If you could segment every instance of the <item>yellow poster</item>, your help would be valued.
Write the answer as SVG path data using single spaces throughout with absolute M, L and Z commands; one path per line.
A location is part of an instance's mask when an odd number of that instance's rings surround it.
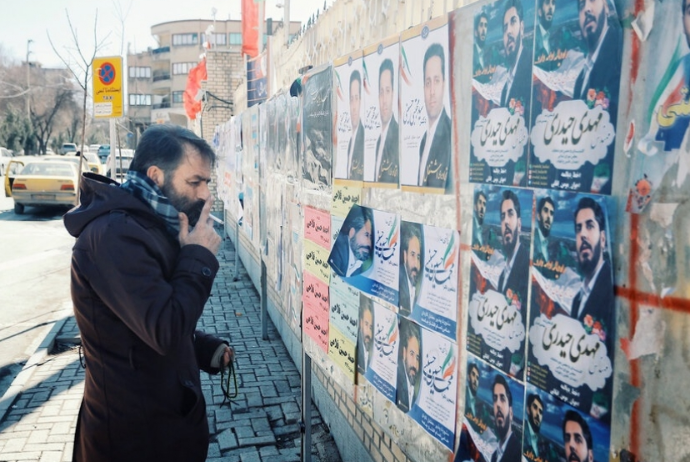
M 118 118 L 123 116 L 123 89 L 122 58 L 118 56 L 113 57 L 94 58 L 92 69 L 93 81 L 93 92 L 94 114 L 95 118 Z
M 346 374 L 354 384 L 355 372 L 355 343 L 350 340 L 335 327 L 331 324 L 329 327 L 329 348 L 328 355 Z
M 304 269 L 317 277 L 326 284 L 329 284 L 330 280 L 330 266 L 328 263 L 329 251 L 319 245 L 305 239 L 304 244 Z

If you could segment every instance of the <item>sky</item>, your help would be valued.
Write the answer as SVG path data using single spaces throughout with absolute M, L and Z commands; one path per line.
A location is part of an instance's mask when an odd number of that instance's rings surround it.
M 98 56 L 126 55 L 129 47 L 130 52 L 140 52 L 157 46 L 150 32 L 151 26 L 163 22 L 186 19 L 213 19 L 212 10 L 216 9 L 216 20 L 241 19 L 241 1 L 203 0 L 182 1 L 164 0 L 0 0 L 0 43 L 2 54 L 15 60 L 17 64 L 26 59 L 28 44 L 29 60 L 40 62 L 43 67 L 65 67 L 52 49 L 48 38 L 48 34 L 59 52 L 67 58 L 75 48 L 66 15 L 67 10 L 85 55 L 92 53 L 94 48 L 94 22 L 98 16 L 96 34 L 99 40 L 106 40 Z M 291 0 L 291 20 L 306 22 L 307 18 L 324 6 L 324 0 Z M 283 19 L 283 9 L 275 6 L 285 0 L 266 0 L 266 18 Z M 125 18 L 123 33 L 121 17 Z M 334 0 L 328 0 L 329 6 Z

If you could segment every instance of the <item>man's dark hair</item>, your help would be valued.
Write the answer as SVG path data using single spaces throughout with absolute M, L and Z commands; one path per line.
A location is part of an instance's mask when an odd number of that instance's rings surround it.
M 478 366 L 474 363 L 471 363 L 471 361 L 468 365 L 468 369 L 467 376 L 469 376 L 472 369 L 474 369 L 476 370 L 478 375 L 479 375 L 479 370 Z
M 357 81 L 361 94 L 361 76 L 359 71 L 358 70 L 354 70 L 351 74 L 350 79 L 350 88 L 353 81 Z
M 580 200 L 574 213 L 573 219 L 576 224 L 576 218 L 579 212 L 584 209 L 591 209 L 599 226 L 600 231 L 605 231 L 605 219 L 603 210 L 599 204 L 593 199 L 589 197 L 584 197 L 580 199 Z
M 389 72 L 390 70 L 391 80 L 391 86 L 394 87 L 394 69 L 392 60 L 388 58 L 384 60 L 383 61 L 379 70 L 379 89 L 381 85 L 381 77 L 384 71 L 388 70 Z
M 577 412 L 573 410 L 568 410 L 565 414 L 562 425 L 563 436 L 565 440 L 565 431 L 566 423 L 570 421 L 578 423 L 582 429 L 582 433 L 586 441 L 588 450 L 593 450 L 592 439 L 591 432 L 589 426 L 583 417 Z
M 483 9 L 480 13 L 475 16 L 474 23 L 474 31 L 476 31 L 482 18 L 486 19 L 488 24 L 488 16 L 484 10 Z
M 474 200 L 473 204 L 476 205 L 478 200 L 480 196 L 483 196 L 486 202 L 487 198 L 487 197 L 485 193 L 481 190 L 477 190 L 474 195 Z
M 555 204 L 551 197 L 549 196 L 545 196 L 540 199 L 537 206 L 537 213 L 540 214 L 542 210 L 546 203 L 550 203 L 551 205 L 554 209 L 555 211 Z
M 521 216 L 521 212 L 520 203 L 518 197 L 514 191 L 510 190 L 504 190 L 502 194 L 502 199 L 500 203 L 499 210 L 499 214 L 502 207 L 503 203 L 508 200 L 512 201 L 518 218 L 522 217 Z
M 438 43 L 433 43 L 435 44 L 430 45 L 425 53 L 423 64 L 423 74 L 424 80 L 426 77 L 426 65 L 429 59 L 435 56 L 439 57 L 441 61 L 441 68 L 442 76 L 445 80 L 445 54 L 442 46 Z
M 416 338 L 421 346 L 421 338 L 420 333 L 418 329 L 412 322 L 401 323 L 401 348 L 407 348 L 410 338 Z
M 494 389 L 497 384 L 498 384 L 502 385 L 506 391 L 507 398 L 508 398 L 509 405 L 512 409 L 512 394 L 507 382 L 505 378 L 501 375 L 497 374 L 494 379 L 492 387 L 492 398 L 493 396 Z
M 165 172 L 166 178 L 174 172 L 183 160 L 186 146 L 194 148 L 202 157 L 210 162 L 212 167 L 215 163 L 216 156 L 213 150 L 205 140 L 199 137 L 191 131 L 182 127 L 174 125 L 152 125 L 143 133 L 136 150 L 129 169 L 145 175 L 149 167 L 156 166 Z
M 363 207 L 358 207 L 358 211 L 354 213 L 349 222 L 349 226 L 346 232 L 348 234 L 350 229 L 354 228 L 356 233 L 364 227 L 367 221 L 371 223 L 373 228 L 373 215 L 371 209 Z
M 422 239 L 420 227 L 415 224 L 411 223 L 406 223 L 401 227 L 402 241 L 402 250 L 407 251 L 409 247 L 409 243 L 412 238 L 415 237 L 419 240 L 421 247 Z
M 359 319 L 361 320 L 363 318 L 364 312 L 369 311 L 373 317 L 374 312 L 373 311 L 373 304 L 372 300 L 367 297 L 361 295 L 360 300 L 360 306 L 361 304 L 359 315 Z
M 506 0 L 505 4 L 504 5 L 504 10 L 503 17 L 505 17 L 505 15 L 510 9 L 514 7 L 519 18 L 522 23 L 523 19 L 523 10 L 522 5 L 520 0 Z
M 537 401 L 541 404 L 542 408 L 544 408 L 544 404 L 542 400 L 538 395 L 539 394 L 529 394 L 527 398 L 527 407 L 530 408 L 533 402 Z

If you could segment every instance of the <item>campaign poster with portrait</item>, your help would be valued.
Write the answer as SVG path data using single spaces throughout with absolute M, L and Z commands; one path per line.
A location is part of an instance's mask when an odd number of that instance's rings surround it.
M 373 309 L 373 316 L 374 320 L 371 341 L 372 346 L 369 365 L 366 369 L 365 376 L 368 381 L 391 402 L 396 403 L 397 368 L 398 362 L 398 352 L 400 341 L 398 323 L 398 314 L 373 299 L 369 299 Z
M 559 462 L 565 460 L 589 460 L 587 451 L 592 451 L 593 461 L 598 462 L 609 461 L 610 431 L 609 426 L 563 403 L 555 397 L 532 385 L 527 384 L 526 388 L 523 445 L 523 459 L 532 462 Z
M 300 128 L 301 114 L 301 109 L 300 98 L 296 97 L 289 97 L 287 100 L 287 106 L 286 110 L 287 114 L 285 122 L 287 133 L 287 142 L 285 152 L 285 166 L 284 171 L 287 177 L 289 183 L 296 183 L 297 179 L 301 177 L 300 166 L 300 155 L 302 143 Z
M 309 72 L 302 80 L 303 88 L 303 102 L 302 125 L 304 145 L 303 154 L 303 178 L 312 188 L 323 189 L 330 187 L 331 183 L 333 150 L 332 133 L 332 66 L 326 66 Z
M 419 394 L 409 414 L 423 429 L 449 449 L 453 449 L 455 433 L 457 386 L 457 345 L 438 333 L 421 328 L 421 342 L 418 351 L 414 351 L 414 341 L 408 341 L 406 348 L 402 326 L 405 319 L 401 317 L 401 340 L 399 357 L 403 364 L 404 372 L 412 369 L 414 362 L 413 354 L 417 352 L 418 358 Z
M 356 205 L 352 207 L 341 227 L 340 231 L 327 260 L 334 273 L 344 279 L 347 283 L 364 292 L 397 306 L 399 301 L 398 283 L 399 277 L 399 244 L 400 222 L 398 215 Z
M 522 452 L 524 399 L 524 385 L 497 370 L 470 354 L 467 363 L 467 380 L 465 404 L 465 413 L 462 419 L 462 424 L 458 423 L 459 442 L 454 460 L 479 462 L 497 460 L 493 457 L 500 445 L 503 449 L 503 461 L 520 461 Z
M 368 187 L 398 188 L 400 172 L 399 161 L 399 129 L 400 113 L 398 101 L 399 77 L 399 37 L 396 35 L 363 49 L 363 95 L 362 122 L 365 130 L 364 143 L 364 181 L 370 183 Z
M 401 108 L 400 163 L 400 182 L 403 189 L 412 191 L 444 193 L 450 184 L 452 152 L 452 131 L 450 103 L 450 83 L 452 76 L 449 57 L 448 34 L 448 16 L 442 16 L 426 23 L 406 30 L 401 34 L 400 55 L 400 104 Z
M 471 182 L 510 186 L 527 186 L 527 165 L 532 86 L 532 65 L 534 17 L 535 0 L 498 0 L 488 4 L 475 13 L 473 39 L 473 62 L 471 132 L 469 178 Z
M 600 420 L 610 421 L 612 400 L 613 365 L 616 329 L 611 230 L 615 225 L 609 212 L 615 210 L 613 198 L 549 190 L 536 190 L 535 227 L 532 259 L 531 282 L 532 288 L 530 309 L 527 381 L 556 396 L 566 403 Z
M 525 346 L 529 281 L 530 249 L 532 229 L 532 191 L 518 188 L 504 188 L 488 185 L 476 185 L 474 191 L 471 266 L 468 318 L 467 350 L 505 372 L 522 380 L 525 364 Z
M 334 61 L 334 81 L 336 105 L 336 137 L 334 183 L 360 187 L 364 173 L 364 149 L 365 129 L 363 123 L 363 62 L 362 51 L 358 50 Z
M 422 326 L 446 336 L 452 340 L 456 340 L 459 269 L 460 240 L 458 231 L 407 222 L 403 222 L 401 229 L 400 268 L 399 286 L 400 300 L 400 314 L 414 320 Z
M 615 6 L 610 0 L 594 0 L 586 2 L 537 2 L 537 24 L 535 28 L 534 86 L 532 108 L 533 118 L 530 139 L 532 147 L 529 168 L 529 186 L 588 193 L 610 194 L 612 182 L 623 41 L 623 36 Z
M 346 217 L 352 207 L 361 203 L 362 188 L 335 184 L 333 188 L 333 192 L 331 206 L 331 212 L 333 216 Z

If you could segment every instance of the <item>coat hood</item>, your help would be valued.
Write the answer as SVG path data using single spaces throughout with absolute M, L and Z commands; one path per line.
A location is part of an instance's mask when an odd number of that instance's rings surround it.
M 63 220 L 66 229 L 73 237 L 78 237 L 86 226 L 91 222 L 101 216 L 106 215 L 115 210 L 125 211 L 131 215 L 136 216 L 138 220 L 143 220 L 152 225 L 157 224 L 164 226 L 163 220 L 156 216 L 151 207 L 133 196 L 127 191 L 120 188 L 120 184 L 116 181 L 98 174 L 87 172 L 82 175 L 80 190 L 80 204 L 65 214 Z

